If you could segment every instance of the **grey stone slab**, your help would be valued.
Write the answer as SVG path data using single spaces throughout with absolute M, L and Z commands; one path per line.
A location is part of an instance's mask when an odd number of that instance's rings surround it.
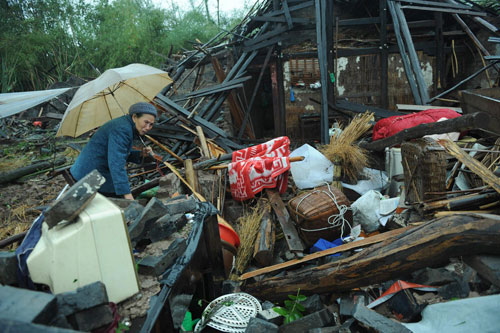
M 169 212 L 162 202 L 156 198 L 152 198 L 148 203 L 145 208 L 141 215 L 128 227 L 130 237 L 133 242 L 137 242 L 140 241 L 143 234 L 147 229 L 145 227 L 148 222 L 150 223 L 156 221 L 159 217 L 163 216 Z
M 303 317 L 284 325 L 280 326 L 279 331 L 281 333 L 302 333 L 314 328 L 318 328 L 330 326 L 334 324 L 334 320 L 333 315 L 326 309 L 321 310 Z
M 155 242 L 163 240 L 167 238 L 175 232 L 183 228 L 187 223 L 187 219 L 184 213 L 180 214 L 176 214 L 174 215 L 166 214 L 155 221 L 151 221 L 147 222 L 145 230 L 140 238 L 145 239 L 152 241 L 150 242 Z
M 178 177 L 174 173 L 170 173 L 160 178 L 159 188 L 157 192 L 157 199 L 167 199 L 171 197 L 176 193 L 183 194 L 187 193 L 182 183 Z
M 284 317 L 280 315 L 275 311 L 271 308 L 269 309 L 263 310 L 257 313 L 257 318 L 259 318 L 267 321 L 277 325 L 281 325 L 283 322 Z
M 105 286 L 102 282 L 98 281 L 79 288 L 75 291 L 57 294 L 58 313 L 67 316 L 80 311 L 92 308 L 99 305 L 106 304 L 109 302 Z
M 197 206 L 197 200 L 192 196 L 176 196 L 176 197 L 169 199 L 163 201 L 163 202 L 167 208 L 170 215 L 180 214 L 184 214 L 196 210 Z
M 410 333 L 412 332 L 400 323 L 386 317 L 370 309 L 363 305 L 358 303 L 355 308 L 353 315 L 354 318 L 366 326 L 374 329 L 379 332 L 399 332 Z
M 31 323 L 21 321 L 13 319 L 4 319 L 0 318 L 0 332 L 5 333 L 27 333 L 31 332 L 42 333 L 74 333 L 79 332 L 71 329 L 61 328 L 57 327 Z
M 70 222 L 76 218 L 80 213 L 92 200 L 95 196 L 98 190 L 105 181 L 105 178 L 96 170 L 94 170 L 72 186 L 57 200 L 45 211 L 45 217 L 44 221 L 51 228 L 63 220 Z
M 136 201 L 132 201 L 130 205 L 123 209 L 123 212 L 126 223 L 129 224 L 136 220 L 143 212 L 145 208 L 145 207 L 140 204 Z
M 249 322 L 246 328 L 245 333 L 262 333 L 266 332 L 271 333 L 280 331 L 278 325 L 272 323 L 260 318 L 250 318 Z
M 56 297 L 51 294 L 25 289 L 6 286 L 0 286 L 0 318 L 7 319 L 12 319 L 28 323 L 34 322 L 32 323 L 46 324 L 52 321 L 55 317 L 57 313 L 57 306 Z
M 412 273 L 412 282 L 425 285 L 436 286 L 440 286 L 452 282 L 456 280 L 456 274 L 453 273 L 444 268 L 426 268 Z
M 139 273 L 149 275 L 155 275 L 157 276 L 163 273 L 169 267 L 174 263 L 177 258 L 183 254 L 187 246 L 185 240 L 181 238 L 178 238 L 164 251 L 162 256 L 148 256 L 139 261 Z
M 17 281 L 17 258 L 14 252 L 0 251 L 0 284 L 10 285 L 11 284 L 15 284 Z
M 88 332 L 104 326 L 108 325 L 112 322 L 114 318 L 113 313 L 109 305 L 101 305 L 96 307 L 78 312 L 71 316 L 70 317 L 70 322 L 74 322 L 77 330 Z

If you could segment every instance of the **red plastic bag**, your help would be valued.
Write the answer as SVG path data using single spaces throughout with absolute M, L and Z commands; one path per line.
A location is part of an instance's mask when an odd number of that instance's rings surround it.
M 435 122 L 443 118 L 450 119 L 456 118 L 460 116 L 460 114 L 450 109 L 442 108 L 444 109 L 430 109 L 402 116 L 394 116 L 383 119 L 377 122 L 374 127 L 372 137 L 373 141 L 389 137 L 405 129 L 413 127 L 422 124 Z

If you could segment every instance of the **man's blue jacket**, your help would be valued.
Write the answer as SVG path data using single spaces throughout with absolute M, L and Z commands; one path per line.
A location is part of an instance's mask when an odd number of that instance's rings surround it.
M 100 188 L 100 192 L 121 195 L 127 194 L 131 192 L 127 173 L 125 168 L 126 162 L 141 163 L 141 156 L 140 151 L 132 150 L 133 136 L 138 134 L 133 121 L 130 115 L 126 115 L 109 121 L 102 126 L 92 137 L 80 154 L 70 170 L 71 173 L 76 180 L 79 180 L 96 168 L 105 177 L 106 181 Z

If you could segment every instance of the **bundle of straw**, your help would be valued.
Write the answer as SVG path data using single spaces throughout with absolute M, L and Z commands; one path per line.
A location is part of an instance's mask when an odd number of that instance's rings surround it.
M 373 113 L 367 112 L 361 115 L 357 115 L 350 123 L 347 127 L 345 127 L 340 135 L 335 135 L 330 138 L 330 143 L 319 148 L 319 150 L 334 164 L 340 163 L 344 175 L 350 180 L 356 182 L 359 176 L 368 163 L 368 158 L 367 151 L 361 148 L 357 145 L 355 143 L 371 126 L 370 122 L 374 120 Z
M 236 272 L 239 274 L 243 273 L 251 259 L 254 251 L 254 245 L 259 229 L 261 221 L 265 212 L 270 211 L 271 207 L 269 201 L 265 199 L 260 199 L 255 207 L 251 208 L 250 211 L 246 211 L 240 219 L 239 218 L 241 227 L 239 231 L 240 241 L 240 245 L 237 252 L 235 263 Z M 233 276 L 230 278 L 237 280 L 238 276 Z

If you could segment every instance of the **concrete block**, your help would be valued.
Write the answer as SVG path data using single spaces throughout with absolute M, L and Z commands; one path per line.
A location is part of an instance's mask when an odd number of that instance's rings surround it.
M 108 298 L 105 285 L 102 282 L 98 281 L 79 288 L 75 291 L 58 294 L 55 296 L 57 297 L 58 313 L 67 316 L 83 310 L 89 309 L 99 305 L 108 304 Z
M 318 294 L 314 294 L 310 296 L 307 296 L 306 300 L 302 301 L 301 303 L 305 308 L 307 313 L 312 313 L 317 312 L 325 308 L 321 299 L 319 295 Z
M 455 298 L 467 298 L 469 295 L 470 289 L 468 283 L 465 281 L 456 279 L 458 280 L 438 288 L 438 295 L 442 297 L 443 299 L 448 300 Z
M 139 273 L 149 275 L 155 275 L 157 276 L 165 272 L 165 270 L 173 264 L 177 258 L 183 254 L 187 246 L 185 240 L 181 238 L 178 238 L 164 251 L 162 256 L 148 256 L 139 261 Z
M 162 202 L 156 198 L 152 198 L 147 205 L 142 213 L 128 228 L 130 237 L 133 242 L 137 242 L 140 241 L 143 234 L 147 229 L 146 224 L 156 221 L 159 217 L 163 216 L 169 212 Z
M 175 194 L 186 194 L 187 192 L 179 178 L 173 173 L 170 173 L 161 177 L 159 183 L 159 188 L 157 192 L 156 198 L 161 199 L 166 199 L 170 198 Z
M 7 333 L 25 333 L 29 332 L 44 333 L 74 333 L 79 332 L 71 329 L 69 329 L 56 327 L 52 326 L 48 326 L 44 325 L 25 322 L 13 319 L 4 319 L 0 318 L 0 332 Z
M 277 325 L 260 318 L 250 318 L 250 320 L 246 328 L 245 333 L 264 333 L 262 332 L 270 333 L 277 332 L 279 331 L 279 327 Z
M 108 304 L 102 305 L 89 309 L 78 312 L 70 316 L 69 320 L 78 330 L 87 332 L 108 325 L 113 321 L 114 317 L 113 312 Z
M 302 333 L 314 328 L 318 328 L 330 326 L 334 324 L 334 320 L 333 316 L 327 309 L 323 309 L 323 310 L 313 313 L 298 319 L 290 323 L 280 326 L 279 331 L 281 333 Z
M 409 333 L 412 332 L 400 323 L 386 317 L 372 310 L 361 304 L 357 304 L 354 310 L 353 317 L 364 325 L 374 329 L 379 332 L 400 332 Z
M 7 286 L 0 286 L 0 318 L 5 319 L 14 319 L 22 322 L 31 323 L 48 324 L 55 318 L 57 311 L 57 306 L 56 297 L 52 294 Z
M 49 326 L 52 326 L 60 328 L 73 329 L 71 325 L 69 323 L 66 317 L 66 316 L 63 315 L 59 313 L 50 323 Z
M 105 178 L 96 170 L 94 170 L 72 186 L 57 200 L 45 211 L 45 217 L 44 221 L 51 228 L 60 222 L 64 220 L 69 222 L 76 218 L 80 213 L 92 200 L 95 196 L 98 190 L 105 181 Z
M 0 251 L 0 284 L 10 285 L 11 284 L 15 284 L 17 281 L 17 258 L 14 252 Z

